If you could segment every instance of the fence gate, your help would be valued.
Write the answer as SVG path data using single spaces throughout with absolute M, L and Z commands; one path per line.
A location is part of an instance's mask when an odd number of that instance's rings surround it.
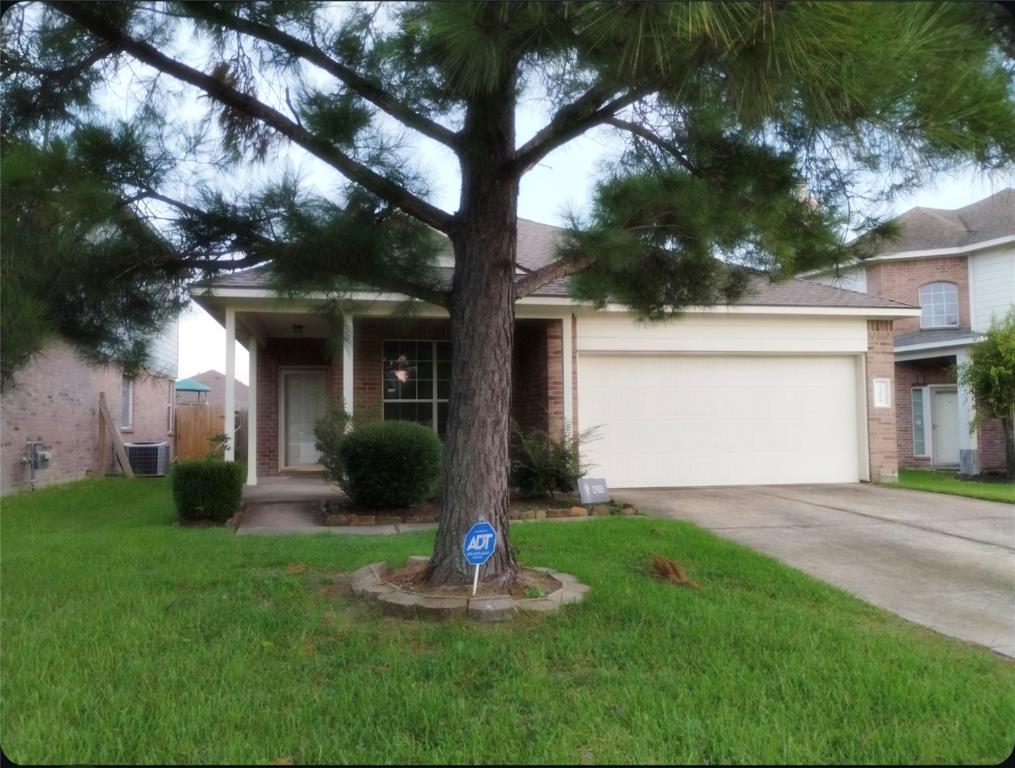
M 220 405 L 205 403 L 177 403 L 176 408 L 176 457 L 180 459 L 205 458 L 211 447 L 210 438 L 224 431 L 224 418 L 223 409 Z

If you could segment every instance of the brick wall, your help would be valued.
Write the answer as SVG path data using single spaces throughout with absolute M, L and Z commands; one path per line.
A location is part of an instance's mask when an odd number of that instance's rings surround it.
M 873 382 L 875 378 L 894 379 L 894 336 L 891 321 L 874 320 L 867 323 L 868 335 L 868 348 L 866 358 L 867 377 L 868 431 L 871 481 L 890 480 L 898 477 L 898 460 L 896 432 L 896 397 L 889 408 L 874 408 Z
M 914 305 L 919 306 L 919 288 L 928 283 L 942 281 L 955 283 L 958 287 L 959 309 L 959 323 L 961 327 L 970 327 L 970 312 L 968 282 L 968 270 L 966 257 L 957 257 L 905 260 L 890 262 L 874 263 L 867 265 L 867 277 L 868 293 Z M 920 317 L 898 319 L 894 321 L 894 334 L 900 335 L 920 329 Z
M 547 374 L 547 399 L 546 404 L 548 423 L 548 431 L 551 436 L 558 437 L 562 435 L 564 426 L 563 387 L 563 320 L 552 320 L 547 322 L 546 358 Z
M 67 343 L 57 341 L 49 346 L 16 376 L 15 386 L 0 396 L 0 463 L 0 494 L 28 488 L 28 476 L 22 463 L 27 439 L 40 439 L 52 447 L 53 458 L 48 468 L 36 472 L 36 487 L 79 479 L 97 472 L 99 463 L 98 442 L 98 396 L 103 391 L 115 423 L 120 423 L 122 392 L 122 370 L 117 366 L 94 366 L 81 359 Z M 167 430 L 166 406 L 170 401 L 171 379 L 142 375 L 134 381 L 133 427 L 123 432 L 124 442 L 173 440 Z M 104 458 L 114 467 L 111 448 L 107 447 Z
M 279 398 L 280 370 L 285 367 L 311 366 L 327 368 L 329 373 L 329 391 L 332 407 L 338 407 L 342 402 L 342 358 L 341 345 L 324 338 L 269 338 L 265 346 L 258 350 L 257 369 L 257 475 L 271 476 L 279 474 Z
M 1006 450 L 1002 425 L 1000 419 L 992 419 L 981 423 L 978 433 L 978 459 L 981 471 L 988 472 L 1006 472 Z
M 548 380 L 547 349 L 547 333 L 546 320 L 519 320 L 516 324 L 513 354 L 512 391 L 511 416 L 524 431 L 548 430 L 547 395 Z

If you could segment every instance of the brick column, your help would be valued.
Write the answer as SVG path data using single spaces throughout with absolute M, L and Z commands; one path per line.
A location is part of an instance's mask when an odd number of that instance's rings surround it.
M 896 395 L 894 385 L 894 345 L 892 320 L 873 320 L 867 322 L 868 344 L 866 356 L 866 386 L 870 471 L 872 482 L 897 480 L 898 474 L 896 427 Z M 889 379 L 888 391 L 892 394 L 890 407 L 875 407 L 874 394 L 874 379 Z

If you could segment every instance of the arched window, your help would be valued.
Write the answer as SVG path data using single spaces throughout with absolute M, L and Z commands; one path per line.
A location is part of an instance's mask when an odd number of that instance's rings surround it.
M 957 327 L 959 323 L 958 296 L 957 286 L 953 283 L 947 282 L 933 282 L 920 287 L 919 296 L 921 311 L 921 328 Z

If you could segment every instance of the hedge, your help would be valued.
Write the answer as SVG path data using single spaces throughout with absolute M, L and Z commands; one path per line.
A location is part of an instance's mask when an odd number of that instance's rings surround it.
M 179 461 L 173 467 L 170 474 L 173 499 L 177 512 L 182 519 L 193 520 L 201 519 L 224 522 L 232 516 L 239 506 L 243 487 L 246 477 L 246 466 L 237 462 L 227 462 L 220 459 L 209 458 Z
M 344 472 L 342 487 L 356 504 L 365 507 L 402 507 L 425 500 L 435 492 L 438 486 L 442 454 L 442 444 L 432 429 L 413 422 L 403 421 L 389 421 L 360 427 L 347 434 L 339 446 Z

